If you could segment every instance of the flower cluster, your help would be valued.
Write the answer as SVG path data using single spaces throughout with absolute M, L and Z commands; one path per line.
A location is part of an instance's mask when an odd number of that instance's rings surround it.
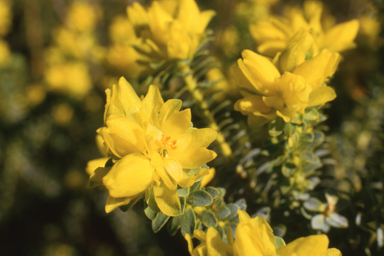
M 283 11 L 283 17 L 278 17 L 274 16 L 270 17 L 269 21 L 261 21 L 250 26 L 251 33 L 259 46 L 257 50 L 262 54 L 272 57 L 286 49 L 292 37 L 297 33 L 303 31 L 309 31 L 313 37 L 315 45 L 320 49 L 328 49 L 332 51 L 338 52 L 352 48 L 356 45 L 352 42 L 357 34 L 359 26 L 358 20 L 353 20 L 335 25 L 333 17 L 328 16 L 324 18 L 323 11 L 323 5 L 321 1 L 308 0 L 304 2 L 303 10 L 297 7 L 285 7 Z
M 98 129 L 113 165 L 97 168 L 90 177 L 91 183 L 102 184 L 109 190 L 109 196 L 106 205 L 106 212 L 109 212 L 120 206 L 137 201 L 143 194 L 152 190 L 157 205 L 162 212 L 169 216 L 175 216 L 181 214 L 181 207 L 177 192 L 177 187 L 187 188 L 191 186 L 202 176 L 208 174 L 208 169 L 199 168 L 216 157 L 216 153 L 207 149 L 208 145 L 216 139 L 216 132 L 211 129 L 197 129 L 191 126 L 191 109 L 180 110 L 182 102 L 176 99 L 169 100 L 164 103 L 157 86 L 150 86 L 148 93 L 145 97 L 139 98 L 131 86 L 125 79 L 121 78 L 117 86 L 106 90 L 107 100 L 104 117 L 105 127 Z
M 238 211 L 240 222 L 236 229 L 234 240 L 231 229 L 228 228 L 227 243 L 222 240 L 218 232 L 213 228 L 209 228 L 206 234 L 204 232 L 196 230 L 195 235 L 198 239 L 204 242 L 194 249 L 191 238 L 188 234 L 185 237 L 188 243 L 189 251 L 192 256 L 201 256 L 205 255 L 214 256 L 246 256 L 250 255 L 271 256 L 275 255 L 288 256 L 305 256 L 309 255 L 324 256 L 341 256 L 341 252 L 335 248 L 328 249 L 328 245 L 329 241 L 326 235 L 314 235 L 297 239 L 286 245 L 282 239 L 273 235 L 272 229 L 264 218 L 259 216 L 252 219 L 246 212 L 240 210 Z
M 282 75 L 275 65 L 269 59 L 249 50 L 245 50 L 242 54 L 243 58 L 238 61 L 238 67 L 236 70 L 236 75 L 240 92 L 244 98 L 237 101 L 235 105 L 235 110 L 239 111 L 243 114 L 248 116 L 248 122 L 251 127 L 259 127 L 279 116 L 286 122 L 292 122 L 301 123 L 300 119 L 295 120 L 295 114 L 304 114 L 305 109 L 310 106 L 315 106 L 323 104 L 334 99 L 337 96 L 332 88 L 324 84 L 328 77 L 332 76 L 336 69 L 340 58 L 339 54 L 324 50 L 314 57 L 305 61 L 305 55 L 303 62 L 294 68 L 292 72 L 285 71 Z
M 206 27 L 216 12 L 210 10 L 200 12 L 198 7 L 194 0 L 188 0 L 170 1 L 160 0 L 153 2 L 147 10 L 137 2 L 127 8 L 128 18 L 136 33 L 137 39 L 136 48 L 149 57 L 151 61 L 156 61 L 167 59 L 180 59 L 182 60 L 191 58 L 200 44 L 205 32 Z

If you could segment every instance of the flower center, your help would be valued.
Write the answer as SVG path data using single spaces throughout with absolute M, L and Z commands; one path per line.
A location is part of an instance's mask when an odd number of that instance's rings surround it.
M 177 147 L 176 143 L 178 142 L 175 140 L 171 140 L 171 137 L 169 136 L 164 136 L 164 134 L 159 142 L 160 146 L 159 154 L 163 157 L 167 157 L 168 155 L 168 151 L 171 150 L 175 150 Z

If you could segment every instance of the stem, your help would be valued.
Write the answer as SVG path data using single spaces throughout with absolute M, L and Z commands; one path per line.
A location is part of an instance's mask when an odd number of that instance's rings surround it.
M 200 90 L 196 90 L 197 84 L 197 80 L 193 77 L 193 73 L 188 64 L 178 62 L 178 67 L 180 71 L 183 75 L 188 90 L 197 103 L 198 107 L 202 110 L 202 114 L 204 118 L 208 124 L 209 128 L 211 128 L 217 132 L 217 136 L 216 140 L 219 145 L 223 155 L 228 159 L 233 159 L 232 151 L 224 136 L 216 122 L 216 121 L 213 115 L 210 111 L 208 106 L 204 100 L 204 97 Z

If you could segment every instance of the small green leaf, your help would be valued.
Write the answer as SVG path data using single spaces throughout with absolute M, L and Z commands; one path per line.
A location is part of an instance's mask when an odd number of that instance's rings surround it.
M 210 194 L 204 191 L 196 191 L 192 193 L 187 197 L 187 203 L 191 205 L 192 206 L 201 206 L 199 207 L 210 205 L 213 201 L 213 200 Z
M 221 220 L 222 220 L 228 217 L 228 215 L 229 217 L 231 212 L 230 209 L 228 207 L 224 207 L 219 210 L 220 211 L 215 212 L 216 217 Z
M 220 191 L 213 187 L 208 187 L 204 190 L 209 193 L 213 199 L 215 199 L 220 195 Z
M 154 193 L 152 189 L 148 189 L 147 195 L 147 199 L 146 202 L 149 207 L 154 211 L 156 212 L 160 212 L 160 210 L 157 205 L 154 197 Z
M 290 136 L 296 132 L 297 125 L 290 123 L 286 123 L 285 127 L 284 128 L 284 134 L 287 134 L 285 135 Z
M 178 196 L 181 197 L 185 197 L 189 195 L 189 188 L 178 188 L 177 191 Z
M 238 216 L 237 211 L 239 208 L 236 204 L 227 204 L 226 206 L 230 211 L 230 217 L 231 219 L 237 216 L 237 214 Z
M 281 237 L 275 236 L 275 248 L 276 250 L 280 248 L 285 246 L 286 244 L 285 242 Z
M 333 227 L 340 228 L 346 228 L 349 226 L 348 221 L 345 217 L 338 214 L 334 212 L 325 218 L 325 222 L 329 225 Z
M 196 217 L 194 212 L 191 207 L 182 215 L 181 224 L 181 232 L 184 237 L 187 233 L 192 237 L 193 237 L 193 233 L 195 229 L 195 227 Z
M 304 208 L 310 211 L 319 212 L 324 212 L 326 209 L 326 205 L 318 199 L 313 197 L 303 203 Z
M 182 219 L 182 215 L 171 218 L 167 225 L 168 233 L 169 231 L 170 235 L 174 236 L 179 228 L 180 228 Z
M 314 108 L 307 108 L 305 111 L 305 113 L 304 118 L 308 120 L 317 120 L 319 117 L 319 112 Z
M 290 177 L 292 173 L 293 174 L 296 169 L 296 165 L 293 163 L 288 163 L 290 162 L 286 163 L 282 166 L 282 172 L 285 177 Z
M 195 191 L 199 191 L 201 188 L 201 181 L 198 181 L 194 183 L 190 188 L 190 193 L 194 192 Z
M 285 225 L 281 224 L 280 224 L 273 226 L 273 234 L 274 234 L 279 237 L 283 237 L 286 233 L 287 229 Z
M 217 225 L 217 221 L 215 216 L 212 212 L 208 211 L 203 211 L 199 216 L 199 218 L 204 225 L 205 226 L 208 228 L 213 226 Z
M 166 224 L 166 223 L 170 217 L 166 215 L 161 212 L 159 212 L 153 220 L 152 223 L 152 228 L 155 234 L 156 233 Z
M 282 134 L 284 127 L 285 123 L 283 119 L 281 118 L 277 118 L 273 120 L 269 123 L 268 129 L 269 135 L 272 137 L 276 137 Z
M 144 211 L 145 215 L 151 220 L 154 220 L 157 214 L 157 212 L 153 211 L 150 207 L 146 207 Z
M 246 200 L 243 198 L 240 199 L 234 203 L 240 208 L 238 209 L 245 211 L 247 207 Z

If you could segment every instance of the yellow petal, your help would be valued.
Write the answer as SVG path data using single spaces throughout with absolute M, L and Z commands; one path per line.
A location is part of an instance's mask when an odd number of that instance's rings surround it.
M 204 31 L 206 28 L 211 19 L 216 15 L 216 12 L 212 10 L 208 10 L 201 12 L 199 16 L 199 19 L 197 19 L 198 23 L 194 29 L 195 33 L 200 34 L 204 33 Z
M 309 94 L 308 106 L 315 106 L 324 104 L 327 102 L 334 100 L 336 98 L 336 94 L 334 90 L 334 89 L 328 86 L 321 86 L 311 92 L 310 96 Z
M 215 174 L 215 168 L 210 168 L 208 171 L 209 173 L 203 177 L 201 184 L 201 187 L 204 187 L 214 178 Z
M 118 198 L 114 198 L 110 196 L 109 195 L 106 202 L 105 209 L 106 213 L 110 213 L 111 212 L 117 208 L 121 206 L 126 205 L 130 203 L 131 199 L 130 197 Z
M 281 247 L 277 250 L 277 254 L 283 256 L 289 256 L 293 255 L 302 256 L 309 256 L 307 255 L 316 256 L 322 256 L 327 255 L 327 250 L 329 241 L 327 236 L 322 234 L 323 235 L 314 235 L 297 239 L 283 247 Z
M 205 243 L 206 239 L 206 234 L 203 230 L 197 229 L 198 230 L 194 230 L 194 237 L 201 241 L 204 241 Z
M 193 248 L 194 250 L 193 245 L 192 239 L 189 233 L 186 233 L 184 237 L 187 242 L 188 246 L 188 250 L 191 255 L 193 255 Z
M 312 53 L 313 51 L 312 49 L 314 45 L 314 39 L 311 34 L 307 31 L 303 30 L 299 30 L 290 40 L 286 49 L 282 53 L 279 58 L 278 64 L 280 72 L 284 72 L 287 71 L 292 72 L 296 67 L 304 62 L 306 58 L 308 52 Z
M 91 175 L 89 179 L 89 186 L 92 187 L 93 187 L 104 184 L 103 183 L 102 180 L 105 175 L 110 171 L 111 167 L 100 167 L 95 170 L 94 171 Z
M 130 83 L 127 82 L 124 77 L 121 77 L 118 84 L 116 93 L 117 93 L 118 98 L 122 105 L 126 116 L 134 119 L 139 123 L 141 123 L 140 112 L 141 107 L 142 107 L 140 98 L 137 95 L 135 91 L 132 87 Z
M 210 227 L 207 232 L 206 238 L 207 250 L 207 255 L 212 256 L 221 256 L 232 255 L 233 250 L 231 246 L 223 241 L 222 240 L 220 235 L 216 229 L 212 227 Z
M 327 250 L 327 252 L 326 256 L 342 256 L 341 252 L 339 250 L 335 248 L 331 248 Z
M 190 146 L 195 147 L 207 147 L 215 140 L 217 136 L 217 132 L 214 130 L 210 128 L 204 128 L 200 129 L 195 129 L 190 133 L 192 137 L 191 140 L 192 140 Z
M 260 127 L 264 125 L 275 118 L 277 116 L 275 113 L 274 117 L 268 118 L 263 116 L 259 116 L 249 115 L 247 121 L 248 124 L 251 129 L 254 129 Z
M 294 69 L 293 74 L 300 75 L 305 78 L 306 82 L 312 85 L 313 89 L 317 88 L 319 86 L 323 83 L 327 81 L 327 78 L 333 75 L 337 67 L 340 60 L 340 55 L 337 53 L 331 52 L 327 50 L 324 50 L 316 56 L 306 61 Z
M 166 136 L 179 135 L 177 134 L 184 133 L 190 127 L 191 123 L 191 113 L 190 109 L 187 109 L 173 114 L 164 122 L 160 129 L 164 134 Z
M 148 18 L 147 13 L 143 6 L 141 6 L 138 2 L 134 2 L 132 5 L 127 7 L 127 12 L 128 18 L 131 24 L 135 27 L 140 27 L 148 24 Z
M 322 48 L 325 48 L 335 52 L 339 52 L 350 49 L 355 47 L 355 43 L 353 41 L 357 34 L 359 27 L 359 21 L 356 19 L 350 21 L 339 24 L 333 27 L 325 33 L 323 41 L 321 45 Z
M 138 194 L 143 192 L 150 186 L 153 181 L 152 175 L 153 177 L 154 168 L 150 162 L 147 158 L 140 154 L 135 153 L 123 157 L 122 159 L 116 162 L 107 175 L 103 177 L 103 182 L 105 186 L 108 190 L 110 195 L 115 198 L 130 197 Z
M 183 168 L 188 169 L 192 169 L 200 167 L 216 158 L 217 154 L 214 152 L 205 148 L 201 147 L 202 148 L 192 148 L 187 150 L 183 153 L 173 156 L 182 166 Z
M 177 18 L 180 22 L 185 30 L 189 32 L 194 32 L 194 30 L 198 22 L 198 19 L 196 19 L 199 15 L 200 12 L 198 7 L 195 1 L 193 0 L 179 0 L 179 14 Z
M 162 98 L 158 87 L 152 84 L 149 88 L 148 92 L 144 99 L 143 98 L 142 104 L 143 108 L 149 118 L 150 117 L 153 121 L 158 121 L 158 115 L 162 106 L 164 102 Z M 157 122 L 153 123 L 158 126 Z
M 116 115 L 124 115 L 124 109 L 122 104 L 120 101 L 116 92 L 117 90 L 116 85 L 114 85 L 113 84 L 112 89 L 107 88 L 105 92 L 106 94 L 106 102 L 104 114 L 104 121 L 106 120 L 108 116 L 113 114 Z
M 172 190 L 170 189 L 166 186 L 162 184 L 159 186 L 153 186 L 154 195 L 157 205 L 161 211 L 162 212 L 166 215 L 171 216 L 175 216 L 180 215 L 181 211 L 181 205 L 177 194 L 177 190 Z
M 287 39 L 287 35 L 271 23 L 269 22 L 263 22 L 265 21 L 252 25 L 250 25 L 250 31 L 252 35 L 255 39 L 258 44 L 260 44 L 266 41 L 272 40 L 281 41 L 286 41 Z
M 164 163 L 164 167 L 167 172 L 177 183 L 182 180 L 184 179 L 184 172 L 183 172 L 181 164 L 177 161 L 172 159 L 165 158 L 163 159 Z
M 153 1 L 151 5 L 148 10 L 148 21 L 151 33 L 156 43 L 163 45 L 167 45 L 167 43 L 169 40 L 169 34 L 168 30 L 173 21 L 173 19 L 170 15 L 170 14 L 163 10 L 161 6 L 159 5 L 157 1 Z
M 131 153 L 138 152 L 140 151 L 130 142 L 119 136 L 115 134 L 111 134 L 109 128 L 105 127 L 104 127 L 97 129 L 97 133 L 101 135 L 107 147 L 116 157 L 121 158 L 126 155 Z
M 257 48 L 257 51 L 261 54 L 266 56 L 273 57 L 280 52 L 281 52 L 285 49 L 286 49 L 288 42 L 288 37 L 286 40 L 282 41 L 268 41 L 259 45 Z
M 189 176 L 186 174 L 184 175 L 184 179 L 179 181 L 179 183 L 180 187 L 184 188 L 188 188 L 190 187 L 201 177 L 208 174 L 208 169 L 204 168 L 197 173 L 193 175 Z
M 234 109 L 237 111 L 241 111 L 243 114 L 257 112 L 268 114 L 272 111 L 272 108 L 266 105 L 267 104 L 263 101 L 263 97 L 256 95 L 250 95 L 238 100 L 235 104 Z
M 101 158 L 92 160 L 88 162 L 86 167 L 86 171 L 88 175 L 92 175 L 95 170 L 99 167 L 104 167 L 106 162 L 108 161 L 108 160 L 107 156 L 106 158 Z
M 160 110 L 159 119 L 159 127 L 161 127 L 166 120 L 173 114 L 179 112 L 180 109 L 182 105 L 182 101 L 178 99 L 173 99 L 166 101 L 162 106 Z
M 238 64 L 241 70 L 244 74 L 247 79 L 251 82 L 256 90 L 260 93 L 264 95 L 268 95 L 272 93 L 271 91 L 270 84 L 272 84 L 276 78 L 280 76 L 280 74 L 276 68 L 270 60 L 264 57 L 249 50 L 244 50 L 242 53 L 243 59 L 238 59 Z
M 255 88 L 250 81 L 246 78 L 244 74 L 241 70 L 239 66 L 234 66 L 233 70 L 236 78 L 236 82 L 237 86 L 243 89 L 248 92 L 257 93 Z
M 257 255 L 276 255 L 275 244 L 275 238 L 273 232 L 271 228 L 264 218 L 260 217 L 257 217 L 253 219 L 249 218 L 248 214 L 242 211 L 238 211 L 239 215 L 240 221 L 236 229 L 236 238 L 234 244 L 234 251 L 236 256 Z
M 139 152 L 143 152 L 145 147 L 145 137 L 144 132 L 142 128 L 139 124 L 132 120 L 124 116 L 118 116 L 112 115 L 106 120 L 106 124 L 112 137 L 116 134 L 120 138 L 124 139 L 124 143 L 127 147 L 125 155 L 130 153 Z M 120 140 L 114 139 L 115 147 L 119 144 Z M 121 148 L 125 147 L 121 144 Z
M 162 157 L 160 156 L 158 152 L 154 151 L 152 155 L 151 162 L 154 167 L 155 167 L 156 171 L 156 172 L 160 177 L 162 181 L 169 189 L 174 190 L 177 188 L 177 184 L 169 175 L 166 171 L 164 167 L 164 161 Z

